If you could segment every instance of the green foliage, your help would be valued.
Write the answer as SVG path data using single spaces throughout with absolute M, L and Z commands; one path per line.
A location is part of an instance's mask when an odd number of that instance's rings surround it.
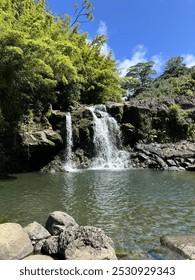
M 142 66 L 147 65 L 143 63 L 130 67 L 130 70 L 127 75 L 122 85 L 124 89 L 128 89 L 132 97 L 143 98 L 154 98 L 175 97 L 179 95 L 193 95 L 195 91 L 195 67 L 187 68 L 185 64 L 183 63 L 184 59 L 180 57 L 174 57 L 168 60 L 164 72 L 160 76 L 155 79 L 151 79 L 150 73 L 146 71 L 149 75 L 146 75 L 146 83 L 142 78 L 142 81 L 140 77 L 139 70 L 141 73 Z M 146 69 L 150 70 L 150 65 L 148 65 Z
M 190 72 L 190 69 L 188 69 L 188 74 L 182 75 L 178 77 L 161 78 L 163 77 L 163 75 L 154 80 L 138 97 L 139 98 L 149 98 L 151 97 L 156 98 L 171 97 L 175 97 L 179 95 L 193 95 L 195 91 L 195 80 Z
M 175 114 L 178 114 L 181 108 L 180 107 L 178 104 L 172 104 L 170 107 L 170 111 Z
M 139 63 L 134 66 L 131 66 L 128 71 L 126 75 L 126 82 L 124 86 L 124 87 L 130 91 L 133 96 L 135 96 L 142 92 L 143 92 L 152 81 L 153 80 L 151 76 L 156 74 L 156 72 L 153 68 L 154 64 L 153 60 L 149 62 L 143 63 Z
M 53 104 L 56 108 L 63 108 L 76 101 L 87 103 L 100 103 L 110 100 L 117 101 L 121 100 L 122 90 L 120 86 L 121 80 L 118 73 L 116 63 L 110 56 L 106 56 L 101 53 L 101 49 L 106 40 L 103 36 L 99 36 L 90 42 L 87 41 L 87 34 L 79 32 L 77 27 L 71 27 L 71 19 L 67 16 L 63 18 L 53 16 L 45 7 L 46 1 L 22 0 L 15 1 L 9 0 L 3 0 L 0 4 L 0 62 L 1 66 L 0 71 L 0 104 L 3 117 L 12 125 L 16 124 L 29 108 L 42 108 L 49 103 Z M 91 13 L 93 9 L 92 5 L 88 0 L 84 0 L 82 7 L 75 6 L 76 12 L 78 17 L 75 23 L 78 23 L 83 13 L 90 20 L 92 16 Z
M 162 76 L 163 78 L 178 77 L 186 73 L 187 71 L 186 65 L 183 62 L 184 58 L 180 56 L 176 57 L 174 57 L 168 60 L 166 65 L 165 70 Z

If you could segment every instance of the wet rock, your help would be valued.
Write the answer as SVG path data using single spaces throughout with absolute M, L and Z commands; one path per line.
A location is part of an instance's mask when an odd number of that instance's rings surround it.
M 169 249 L 177 252 L 183 256 L 189 259 L 194 259 L 195 253 L 195 235 L 166 235 L 162 237 L 161 237 L 160 241 L 162 245 L 168 247 Z
M 60 160 L 59 156 L 55 156 L 57 157 L 41 169 L 41 172 L 46 173 L 64 172 L 64 173 L 66 172 L 63 161 L 62 157 Z
M 195 171 L 195 165 L 190 165 L 186 167 L 186 170 L 189 171 Z
M 190 163 L 193 163 L 195 159 L 195 143 L 188 143 L 186 140 L 181 142 L 173 143 L 166 143 L 162 144 L 158 143 L 144 144 L 140 143 L 135 145 L 134 151 L 132 159 L 133 164 L 134 164 L 139 168 L 140 164 L 144 167 L 142 163 L 144 162 L 145 167 L 166 170 L 174 171 L 187 170 L 194 170 L 194 165 Z
M 179 171 L 181 169 L 175 166 L 171 166 L 167 168 L 169 169 L 167 170 L 172 171 Z
M 64 126 L 65 126 L 66 122 L 66 113 L 58 110 L 55 110 L 51 109 L 51 110 L 47 112 L 47 115 L 46 113 L 48 119 L 54 130 L 60 129 L 61 131 Z
M 169 166 L 176 166 L 176 162 L 174 160 L 168 159 L 167 162 Z
M 123 103 L 107 102 L 106 105 L 107 112 L 113 117 L 117 120 L 117 122 L 121 123 L 123 115 L 124 108 L 124 104 Z

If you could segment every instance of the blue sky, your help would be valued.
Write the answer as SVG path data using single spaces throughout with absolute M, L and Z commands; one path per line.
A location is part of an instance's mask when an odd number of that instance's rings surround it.
M 195 0 L 90 0 L 95 9 L 93 13 L 95 18 L 92 22 L 81 24 L 80 31 L 89 33 L 89 39 L 99 34 L 104 34 L 108 39 L 107 44 L 103 47 L 102 52 L 108 53 L 109 49 L 113 51 L 113 57 L 117 60 L 124 76 L 127 68 L 139 62 L 144 62 L 152 60 L 156 61 L 155 68 L 159 74 L 162 71 L 166 61 L 172 57 L 177 56 L 183 56 L 185 64 L 190 67 L 195 64 Z M 47 0 L 48 4 L 52 10 L 58 14 L 68 14 L 72 17 L 74 11 L 73 7 L 75 3 L 82 4 L 83 0 Z

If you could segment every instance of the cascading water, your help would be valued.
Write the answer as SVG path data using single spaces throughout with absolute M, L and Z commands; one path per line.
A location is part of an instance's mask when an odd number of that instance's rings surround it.
M 72 160 L 72 152 L 73 142 L 72 129 L 72 125 L 71 114 L 68 112 L 66 115 L 66 151 L 65 158 L 64 169 L 68 171 L 71 171 L 73 169 Z
M 129 153 L 123 150 L 121 138 L 121 133 L 120 128 L 115 119 L 108 114 L 106 110 L 106 105 L 95 105 L 97 106 L 87 108 L 92 112 L 93 117 L 94 129 L 94 136 L 93 140 L 95 148 L 96 154 L 95 158 L 93 160 L 91 168 L 94 169 L 123 169 L 128 167 L 129 159 Z

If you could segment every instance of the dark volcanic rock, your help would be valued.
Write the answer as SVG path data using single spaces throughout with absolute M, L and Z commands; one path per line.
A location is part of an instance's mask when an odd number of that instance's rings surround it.
M 84 226 L 86 227 L 80 227 L 76 230 L 75 231 L 73 235 L 68 236 L 69 240 L 65 239 L 66 242 L 64 247 L 64 243 L 63 246 L 65 249 L 64 253 L 65 255 L 65 259 L 70 260 L 80 260 L 78 259 L 87 260 L 113 260 L 117 259 L 115 254 L 113 241 L 99 228 L 88 226 Z M 65 234 L 67 235 L 67 231 Z

